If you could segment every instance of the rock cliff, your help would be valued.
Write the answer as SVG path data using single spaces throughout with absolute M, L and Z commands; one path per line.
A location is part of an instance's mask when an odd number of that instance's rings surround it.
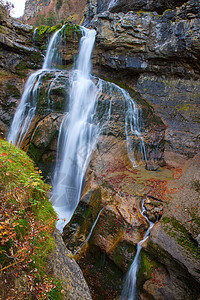
M 200 2 L 195 0 L 187 1 L 126 1 L 88 0 L 85 12 L 85 25 L 94 27 L 97 31 L 96 44 L 93 55 L 93 82 L 98 81 L 97 76 L 103 79 L 102 90 L 97 108 L 99 120 L 107 116 L 106 109 L 112 101 L 111 115 L 100 137 L 87 171 L 84 188 L 80 203 L 71 221 L 64 229 L 64 240 L 78 261 L 89 284 L 93 299 L 99 299 L 98 294 L 107 299 L 118 299 L 121 291 L 124 276 L 134 257 L 137 243 L 143 238 L 148 226 L 146 219 L 140 214 L 141 200 L 145 200 L 146 213 L 149 219 L 156 222 L 141 253 L 141 268 L 138 275 L 138 287 L 140 299 L 192 299 L 200 299 L 199 284 L 199 222 L 200 214 L 198 205 L 200 180 L 199 175 L 200 92 L 199 75 L 200 69 L 199 58 Z M 32 43 L 33 28 L 5 18 L 2 14 L 0 21 L 1 86 L 0 92 L 1 122 L 1 130 L 6 133 L 16 106 L 24 87 L 25 79 L 30 72 L 41 66 L 46 41 L 57 28 L 40 27 Z M 78 49 L 79 33 L 75 30 L 77 34 L 74 43 L 74 30 L 71 26 L 67 32 L 67 48 L 62 47 L 62 58 L 65 68 L 61 73 L 47 74 L 40 86 L 40 100 L 38 104 L 36 117 L 23 146 L 41 167 L 51 169 L 55 160 L 58 131 L 63 117 L 63 108 L 68 106 L 70 88 L 70 69 Z M 142 117 L 141 131 L 145 144 L 148 159 L 147 168 L 142 164 L 133 169 L 127 150 L 125 130 L 125 101 L 115 84 L 107 82 L 114 82 L 126 89 L 137 104 Z M 97 221 L 89 240 L 86 240 L 95 221 Z M 138 140 L 132 137 L 136 150 L 138 147 Z
M 199 57 L 199 38 L 198 34 L 200 27 L 199 19 L 200 7 L 199 1 L 138 1 L 87 1 L 85 25 L 94 27 L 97 31 L 95 52 L 93 56 L 94 72 L 99 76 L 125 85 L 137 91 L 151 106 L 154 112 L 164 124 L 164 156 L 167 166 L 159 169 L 159 173 L 137 168 L 132 171 L 123 138 L 115 135 L 101 137 L 88 170 L 85 187 L 79 206 L 70 223 L 64 230 L 64 237 L 67 244 L 72 250 L 84 273 L 93 292 L 93 298 L 98 300 L 98 294 L 104 293 L 105 297 L 115 299 L 120 292 L 122 283 L 122 272 L 126 271 L 134 256 L 136 243 L 141 239 L 147 226 L 139 211 L 140 200 L 146 198 L 145 204 L 149 218 L 155 218 L 155 212 L 160 212 L 161 221 L 157 222 L 151 232 L 149 241 L 143 245 L 141 257 L 141 267 L 138 276 L 139 299 L 200 299 L 199 282 L 199 220 L 200 214 L 198 209 L 199 195 L 199 134 L 200 130 Z M 97 218 L 97 222 L 88 244 L 84 242 Z M 103 283 L 104 291 L 98 281 L 94 281 L 94 272 L 98 272 L 98 276 Z M 95 257 L 105 262 L 101 266 L 96 263 Z M 114 288 L 112 282 L 117 282 L 118 289 Z M 113 124 L 118 133 L 117 126 L 119 121 Z M 111 278 L 109 285 L 107 282 L 107 276 Z
M 83 17 L 83 12 L 85 8 L 86 1 L 76 0 L 54 0 L 56 1 L 50 0 L 28 0 L 26 2 L 24 14 L 23 19 L 26 23 L 37 26 L 42 25 L 47 25 L 52 26 L 56 23 L 66 21 L 64 20 L 69 19 L 74 22 L 72 23 L 79 24 Z
M 95 63 L 96 67 L 96 72 L 102 76 L 110 77 L 117 80 L 124 82 L 141 93 L 143 97 L 153 106 L 155 110 L 161 117 L 167 128 L 165 139 L 166 141 L 165 146 L 167 151 L 174 151 L 189 157 L 194 156 L 199 150 L 199 86 L 198 82 L 199 76 L 199 40 L 198 33 L 200 25 L 199 20 L 199 3 L 196 1 L 190 1 L 178 8 L 167 10 L 161 15 L 155 12 L 145 12 L 147 11 L 111 13 L 107 11 L 96 15 L 90 23 L 97 29 L 97 39 Z

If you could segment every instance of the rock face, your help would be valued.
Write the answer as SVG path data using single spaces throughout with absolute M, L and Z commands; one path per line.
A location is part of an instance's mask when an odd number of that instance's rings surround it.
M 151 107 L 154 116 L 158 116 L 163 123 L 163 129 L 159 131 L 164 133 L 163 140 L 164 154 L 162 158 L 168 165 L 161 168 L 151 159 L 145 171 L 143 166 L 132 169 L 128 156 L 123 135 L 117 135 L 121 127 L 121 116 L 108 124 L 107 133 L 101 136 L 88 170 L 85 186 L 80 203 L 70 223 L 64 230 L 64 238 L 67 245 L 73 252 L 86 277 L 94 299 L 98 299 L 98 294 L 104 293 L 105 297 L 113 299 L 119 297 L 123 278 L 122 272 L 126 272 L 135 254 L 136 244 L 143 236 L 148 224 L 139 211 L 141 200 L 145 199 L 146 214 L 150 220 L 157 221 L 152 230 L 148 241 L 144 243 L 141 255 L 141 268 L 138 274 L 139 299 L 200 299 L 199 278 L 199 221 L 200 213 L 198 208 L 199 196 L 199 134 L 200 130 L 199 89 L 199 40 L 198 33 L 200 26 L 199 20 L 200 6 L 198 1 L 138 1 L 112 1 L 92 1 L 87 2 L 85 23 L 97 29 L 97 41 L 93 58 L 94 72 L 98 75 L 124 84 L 138 91 Z M 107 285 L 106 276 L 95 262 L 95 255 L 100 261 L 103 255 L 106 267 L 105 271 L 117 274 Z M 103 283 L 104 292 L 94 278 L 95 271 Z M 157 132 L 149 134 L 155 145 L 158 136 Z M 116 291 L 112 284 L 113 280 L 120 287 Z M 158 223 L 157 217 L 161 219 Z
M 36 26 L 43 25 L 47 25 L 52 26 L 56 23 L 62 22 L 69 19 L 75 24 L 80 24 L 83 17 L 83 13 L 86 4 L 86 0 L 55 0 L 57 1 L 49 0 L 28 0 L 25 5 L 25 9 L 23 17 L 27 24 L 31 24 Z
M 72 257 L 71 252 L 66 248 L 61 236 L 57 230 L 54 235 L 56 243 L 52 260 L 52 267 L 54 276 L 60 280 L 62 285 L 62 294 L 64 299 L 73 300 L 85 300 L 92 299 L 90 293 L 89 289 L 82 274 L 82 272 L 80 268 Z
M 162 0 L 157 0 L 159 1 L 151 0 L 138 0 L 134 1 L 128 0 L 129 1 L 119 0 L 114 0 L 109 2 L 108 9 L 112 12 L 119 12 L 138 11 L 142 10 L 145 11 L 155 11 L 158 13 L 162 13 L 166 10 L 169 9 L 176 8 L 176 6 L 179 6 L 185 2 L 184 0 L 175 0 L 177 1 L 169 0 L 166 1 Z
M 152 279 L 147 281 L 144 286 L 145 291 L 150 294 L 156 299 L 160 297 L 166 299 L 170 294 L 176 299 L 183 299 L 187 293 L 187 299 L 198 299 L 200 292 L 199 286 L 200 278 L 199 273 L 200 267 L 199 260 L 200 256 L 199 249 L 199 242 L 198 238 L 199 232 L 199 218 L 200 214 L 199 209 L 200 189 L 199 191 L 200 176 L 199 169 L 200 156 L 199 154 L 187 162 L 183 171 L 183 174 L 180 179 L 170 185 L 171 191 L 168 195 L 169 203 L 166 209 L 164 209 L 164 214 L 161 222 L 155 226 L 152 230 L 149 242 L 146 249 L 150 253 L 157 252 L 156 259 L 165 264 L 168 274 L 164 280 L 166 284 L 156 290 L 152 288 Z M 163 277 L 159 270 L 158 271 L 157 277 Z
M 42 65 L 47 46 L 47 42 L 53 33 L 61 27 L 61 25 L 55 26 L 53 28 L 42 26 L 38 28 L 35 32 L 33 26 L 25 25 L 7 16 L 5 11 L 3 11 L 1 7 L 0 14 L 0 54 L 1 58 L 0 65 L 0 77 L 1 81 L 0 96 L 0 114 L 1 134 L 5 137 L 7 133 L 17 106 L 23 93 L 24 87 L 28 76 L 36 70 L 42 67 Z M 78 50 L 79 31 L 78 28 L 70 23 L 66 27 L 66 32 L 67 46 L 63 48 L 63 63 L 66 67 L 71 65 Z M 55 111 L 63 110 L 63 106 L 65 102 L 63 91 L 57 91 L 60 89 L 52 85 L 49 101 L 53 102 L 52 98 L 54 98 L 56 93 L 58 97 L 56 107 L 53 107 Z M 39 119 L 37 118 L 36 122 L 45 117 L 49 114 L 48 105 L 45 101 L 48 101 L 43 94 L 47 91 L 48 87 L 44 87 L 40 94 L 41 102 L 41 108 L 39 114 Z M 35 130 L 35 125 L 31 129 Z
M 28 0 L 27 2 L 26 0 L 25 6 L 25 10 L 23 18 L 25 19 L 25 21 L 37 14 L 42 8 L 48 5 L 52 2 L 53 2 L 52 0 L 38 1 L 32 0 Z
M 198 32 L 200 27 L 199 18 L 200 9 L 199 4 L 195 1 L 190 1 L 180 7 L 173 10 L 168 10 L 159 16 L 156 12 L 125 12 L 116 13 L 104 12 L 95 16 L 90 24 L 97 29 L 97 36 L 96 55 L 94 59 L 96 73 L 125 83 L 139 91 L 142 95 L 153 107 L 157 113 L 162 119 L 167 128 L 165 145 L 167 150 L 176 152 L 191 157 L 199 151 L 199 86 L 198 82 L 200 66 L 199 65 L 199 43 Z
M 162 14 L 165 10 L 169 9 L 173 9 L 185 3 L 185 1 L 183 0 L 176 0 L 178 1 L 168 0 L 167 1 L 161 0 L 156 1 L 154 0 L 135 0 L 137 1 L 125 0 L 87 0 L 87 4 L 85 12 L 86 19 L 85 21 L 86 23 L 90 22 L 93 17 L 98 14 L 103 12 L 108 11 L 115 13 L 119 13 L 120 12 L 125 13 L 129 11 L 147 11 L 156 12 L 160 14 Z
M 27 73 L 27 69 L 32 68 L 36 68 L 41 59 L 41 53 L 37 49 L 33 48 L 32 41 L 33 28 L 29 26 L 24 25 L 19 22 L 7 17 L 6 11 L 4 11 L 1 6 L 0 11 L 0 81 L 0 125 L 3 136 L 7 133 L 10 123 L 16 108 L 16 104 L 17 104 L 21 96 L 25 82 L 25 77 Z
M 120 296 L 123 278 L 135 255 L 137 243 L 143 238 L 149 224 L 140 212 L 141 201 L 145 200 L 146 215 L 152 221 L 156 223 L 151 232 L 149 240 L 144 243 L 141 255 L 141 268 L 138 274 L 138 287 L 140 299 L 192 299 L 199 299 L 199 245 L 200 241 L 199 228 L 199 153 L 200 112 L 199 103 L 200 95 L 199 74 L 200 70 L 199 57 L 200 42 L 199 38 L 200 20 L 200 8 L 199 1 L 191 0 L 184 4 L 183 1 L 126 1 L 126 6 L 124 1 L 87 0 L 85 24 L 97 28 L 97 38 L 95 50 L 93 56 L 93 72 L 102 78 L 122 84 L 137 103 L 141 117 L 141 131 L 148 159 L 146 167 L 142 163 L 133 169 L 127 147 L 125 122 L 126 118 L 125 101 L 121 91 L 115 85 L 103 81 L 102 90 L 97 107 L 97 122 L 105 123 L 85 177 L 85 185 L 80 203 L 70 223 L 64 228 L 64 240 L 81 267 L 90 287 L 93 299 L 98 299 L 98 294 L 108 299 L 115 299 Z M 41 83 L 37 115 L 27 138 L 27 146 L 29 153 L 38 162 L 46 163 L 55 161 L 56 143 L 59 129 L 63 116 L 63 109 L 69 101 L 70 79 L 70 71 L 65 70 L 54 75 L 48 74 Z M 28 66 L 25 72 L 35 67 L 30 54 L 33 47 L 33 54 L 44 48 L 44 42 L 50 33 L 48 28 L 43 27 L 39 29 L 36 43 L 25 44 L 25 38 L 21 37 L 20 44 L 15 40 L 17 27 L 2 18 L 2 27 L 11 27 L 12 34 L 2 33 L 0 40 L 2 46 L 3 70 L 1 96 L 2 128 L 8 126 L 15 102 L 19 99 L 24 83 L 21 72 L 17 77 L 12 77 L 10 69 L 15 73 L 17 60 L 21 54 L 24 60 L 28 54 Z M 62 49 L 63 59 L 67 69 L 73 62 L 74 41 L 72 37 L 73 29 L 68 40 L 68 48 Z M 134 154 L 140 162 L 140 140 L 131 134 L 129 128 L 128 133 L 134 145 Z M 32 32 L 30 27 L 23 27 L 22 31 Z M 12 51 L 12 56 L 5 55 L 8 49 Z M 57 273 L 61 269 L 57 260 Z M 109 117 L 107 107 L 112 107 Z M 41 54 L 38 59 L 41 66 Z M 77 37 L 75 47 L 79 43 Z M 94 76 L 93 81 L 99 80 Z M 88 293 L 83 286 L 84 293 Z M 73 286 L 71 291 L 77 288 Z

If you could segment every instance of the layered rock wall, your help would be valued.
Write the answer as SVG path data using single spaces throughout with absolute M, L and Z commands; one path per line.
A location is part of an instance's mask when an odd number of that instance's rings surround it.
M 126 84 L 140 92 L 145 99 L 151 104 L 157 113 L 161 117 L 167 128 L 166 137 L 166 150 L 176 152 L 191 157 L 199 151 L 199 121 L 200 117 L 199 106 L 199 73 L 200 69 L 199 58 L 199 52 L 200 42 L 198 33 L 200 28 L 199 16 L 200 12 L 199 2 L 191 0 L 178 8 L 167 10 L 161 16 L 155 11 L 151 12 L 139 11 L 135 12 L 131 11 L 124 13 L 124 10 L 117 13 L 111 13 L 107 11 L 96 15 L 90 23 L 97 31 L 97 42 L 94 59 L 95 67 L 95 72 L 100 76 L 108 77 L 119 82 L 123 81 Z

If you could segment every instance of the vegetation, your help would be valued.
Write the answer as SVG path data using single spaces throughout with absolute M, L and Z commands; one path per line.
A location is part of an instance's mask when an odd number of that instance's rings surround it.
M 56 9 L 58 12 L 61 7 L 62 5 L 62 0 L 57 0 L 56 5 Z
M 14 7 L 13 3 L 9 2 L 10 1 L 0 0 L 0 8 L 1 8 L 5 11 L 7 11 L 5 12 L 9 15 L 11 11 Z
M 47 268 L 48 257 L 54 248 L 54 239 L 52 234 L 55 227 L 56 215 L 47 197 L 50 187 L 44 183 L 41 177 L 41 171 L 34 167 L 33 163 L 27 155 L 22 151 L 5 141 L 0 140 L 0 200 L 1 204 L 0 223 L 0 266 L 1 276 L 0 291 L 3 291 L 9 299 L 14 299 L 16 294 L 24 299 L 32 299 L 32 297 L 39 299 L 61 299 L 61 288 L 60 283 L 51 277 Z

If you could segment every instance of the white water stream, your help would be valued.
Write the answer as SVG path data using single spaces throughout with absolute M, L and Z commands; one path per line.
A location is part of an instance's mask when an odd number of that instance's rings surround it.
M 61 64 L 61 57 L 59 51 L 58 52 L 59 46 L 62 42 L 65 25 L 61 29 L 54 33 L 49 43 L 43 65 L 41 69 L 30 75 L 26 83 L 23 95 L 15 113 L 8 135 L 7 140 L 20 147 L 23 141 L 27 134 L 36 112 L 38 102 L 39 98 L 39 90 L 38 88 L 42 79 L 43 75 L 50 71 L 55 70 L 54 64 Z
M 84 183 L 84 176 L 94 148 L 97 142 L 100 131 L 100 126 L 95 123 L 95 115 L 98 97 L 101 87 L 101 80 L 96 86 L 90 77 L 91 65 L 91 56 L 95 40 L 96 31 L 83 28 L 83 36 L 80 43 L 80 49 L 77 61 L 77 67 L 74 71 L 73 75 L 69 108 L 69 114 L 67 114 L 63 121 L 60 129 L 58 147 L 57 152 L 61 154 L 58 157 L 54 175 L 53 192 L 51 199 L 54 208 L 58 215 L 59 219 L 57 223 L 57 227 L 61 232 L 64 226 L 64 225 L 68 223 L 72 216 L 75 209 L 78 204 Z
M 142 247 L 141 245 L 146 241 L 149 236 L 150 231 L 154 225 L 154 223 L 148 220 L 148 219 L 144 214 L 144 213 L 146 210 L 144 207 L 144 200 L 142 200 L 142 208 L 141 213 L 149 223 L 149 227 L 144 236 L 144 237 L 137 245 L 136 253 L 133 261 L 127 274 L 125 278 L 125 281 L 123 287 L 122 293 L 120 299 L 121 300 L 137 300 L 137 288 L 136 284 L 137 278 L 137 274 L 139 270 L 140 264 L 140 254 Z

